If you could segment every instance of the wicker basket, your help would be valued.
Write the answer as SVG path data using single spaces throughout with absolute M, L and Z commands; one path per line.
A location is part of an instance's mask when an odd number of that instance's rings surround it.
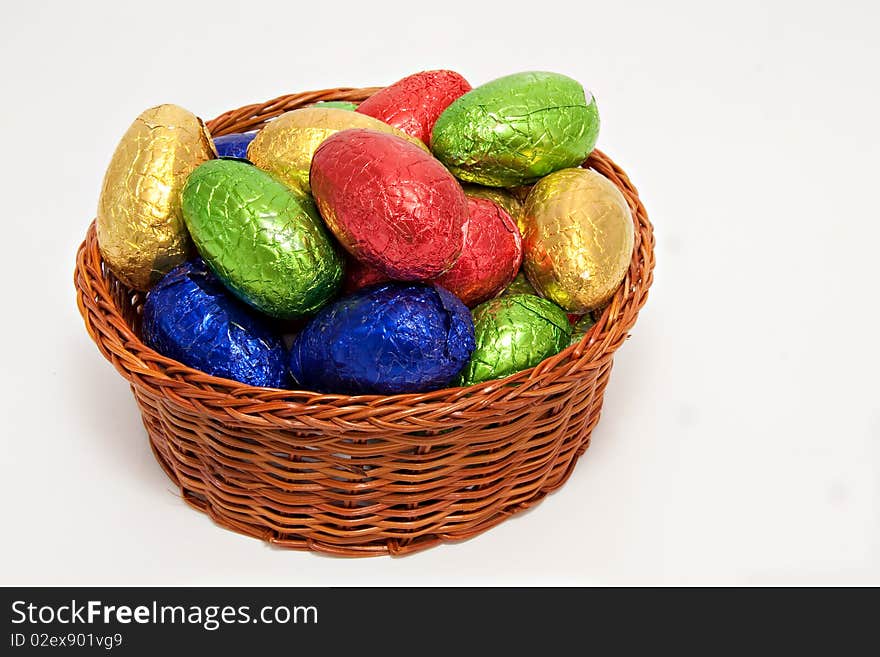
M 627 337 L 651 286 L 655 242 L 647 214 L 626 174 L 598 150 L 584 164 L 614 181 L 629 202 L 635 222 L 635 247 L 627 278 L 590 332 L 580 342 L 535 367 L 502 380 L 427 393 L 386 396 L 349 396 L 257 388 L 206 375 L 156 353 L 141 342 L 139 317 L 144 296 L 123 286 L 102 264 L 93 222 L 78 252 L 74 279 L 80 313 L 100 351 L 130 383 L 157 459 L 190 505 L 209 514 L 218 524 L 283 547 L 318 551 L 342 556 L 403 555 L 443 542 L 470 538 L 539 501 L 564 483 L 587 446 L 599 416 L 614 353 Z M 351 89 L 340 88 L 285 96 L 223 114 L 207 124 L 214 136 L 251 129 L 286 111 L 322 100 L 363 100 L 379 88 Z

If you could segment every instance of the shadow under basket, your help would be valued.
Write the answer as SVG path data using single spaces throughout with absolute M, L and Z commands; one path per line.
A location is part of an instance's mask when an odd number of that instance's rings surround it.
M 421 394 L 353 396 L 258 388 L 207 375 L 160 355 L 141 342 L 139 318 L 144 296 L 123 286 L 102 263 L 93 222 L 78 252 L 74 277 L 78 305 L 88 331 L 102 353 L 132 386 L 155 456 L 187 502 L 223 526 L 282 547 L 311 550 L 343 556 L 403 555 L 444 542 L 466 539 L 487 530 L 513 514 L 534 505 L 563 484 L 586 449 L 599 416 L 615 350 L 625 341 L 648 294 L 654 263 L 654 238 L 647 214 L 626 174 L 605 155 L 596 150 L 584 165 L 604 175 L 620 188 L 631 208 L 635 227 L 635 247 L 626 279 L 589 333 L 578 343 L 532 368 L 502 380 Z M 213 136 L 254 129 L 284 112 L 322 100 L 362 101 L 379 88 L 338 89 L 288 95 L 225 113 L 207 124 Z

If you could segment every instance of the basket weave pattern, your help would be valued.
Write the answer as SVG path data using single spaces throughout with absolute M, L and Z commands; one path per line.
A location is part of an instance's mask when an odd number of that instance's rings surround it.
M 258 388 L 206 375 L 160 355 L 141 342 L 139 318 L 144 296 L 123 286 L 102 264 L 93 222 L 78 252 L 74 277 L 78 307 L 99 350 L 130 383 L 157 459 L 189 504 L 207 513 L 217 524 L 280 546 L 350 556 L 409 553 L 438 543 L 469 538 L 532 505 L 563 484 L 589 444 L 591 432 L 598 421 L 614 353 L 626 338 L 647 298 L 654 264 L 654 237 L 647 214 L 626 174 L 601 152 L 595 151 L 584 165 L 606 176 L 620 188 L 632 209 L 635 225 L 635 247 L 627 278 L 590 332 L 578 343 L 533 368 L 510 377 L 469 387 L 393 396 L 350 396 Z M 379 88 L 339 89 L 288 95 L 228 112 L 207 123 L 214 136 L 253 129 L 286 111 L 322 100 L 363 100 Z

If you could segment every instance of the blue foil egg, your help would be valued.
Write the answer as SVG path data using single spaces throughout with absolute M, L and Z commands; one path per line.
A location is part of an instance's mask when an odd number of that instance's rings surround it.
M 236 133 L 215 137 L 213 141 L 219 157 L 225 157 L 241 159 L 247 159 L 247 150 L 249 145 L 257 133 L 257 131 L 242 133 Z
M 235 380 L 249 385 L 280 388 L 287 382 L 285 350 L 280 337 L 274 334 L 267 321 L 231 295 L 200 259 L 182 264 L 167 274 L 148 293 L 142 312 L 142 337 L 145 343 L 163 355 L 211 375 Z
M 292 377 L 297 386 L 321 392 L 349 394 L 389 394 L 423 392 L 445 387 L 468 361 L 475 346 L 473 322 L 469 309 L 456 297 L 438 285 L 387 283 L 363 289 L 324 308 L 296 337 L 291 348 L 289 364 Z

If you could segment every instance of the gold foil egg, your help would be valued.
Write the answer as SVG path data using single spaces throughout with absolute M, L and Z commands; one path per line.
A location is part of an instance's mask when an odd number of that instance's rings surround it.
M 375 118 L 343 109 L 313 106 L 287 112 L 264 126 L 257 134 L 248 149 L 248 159 L 258 167 L 273 174 L 290 187 L 301 192 L 310 193 L 309 171 L 312 158 L 319 145 L 331 135 L 344 129 L 362 128 L 395 135 L 413 143 L 428 151 L 427 147 L 419 140 Z
M 611 181 L 596 172 L 578 168 L 567 168 L 543 177 L 533 188 L 525 202 L 523 239 L 525 272 L 530 282 L 541 295 L 552 300 L 570 313 L 584 313 L 605 304 L 612 296 L 625 277 L 631 258 L 634 245 L 634 227 L 630 209 L 623 195 Z
M 98 242 L 103 259 L 113 273 L 128 286 L 140 290 L 147 290 L 165 274 L 185 260 L 191 251 L 191 243 L 181 214 L 180 193 L 189 174 L 200 164 L 216 156 L 212 140 L 201 120 L 189 111 L 172 104 L 165 104 L 145 110 L 129 128 L 117 146 L 105 175 L 99 201 L 96 225 Z

